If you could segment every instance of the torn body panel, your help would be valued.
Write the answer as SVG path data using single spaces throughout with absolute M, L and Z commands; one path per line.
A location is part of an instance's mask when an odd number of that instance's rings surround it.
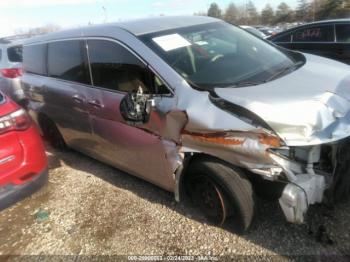
M 321 144 L 335 142 L 348 136 L 350 131 L 350 93 L 349 93 L 350 81 L 349 66 L 311 55 L 305 55 L 308 61 L 304 66 L 292 73 L 282 78 L 263 84 L 246 88 L 219 88 L 215 89 L 216 94 L 220 97 L 236 105 L 238 105 L 253 112 L 266 122 L 279 136 L 288 146 L 304 146 Z M 311 72 L 317 72 L 314 77 L 305 77 Z M 334 64 L 334 67 L 323 66 L 322 62 L 330 64 Z
M 22 79 L 24 88 L 31 101 L 28 107 L 33 113 L 45 115 L 55 123 L 65 139 L 70 138 L 68 145 L 103 161 L 147 180 L 178 195 L 188 155 L 199 153 L 210 155 L 274 181 L 284 181 L 286 186 L 280 202 L 289 222 L 301 222 L 308 205 L 322 201 L 326 190 L 331 194 L 348 190 L 350 157 L 346 150 L 348 144 L 341 141 L 350 135 L 350 75 L 348 66 L 327 59 L 305 54 L 305 64 L 296 70 L 271 81 L 266 81 L 242 88 L 216 88 L 214 84 L 210 91 L 193 88 L 188 74 L 165 60 L 145 42 L 140 40 L 142 36 L 153 32 L 154 23 L 147 22 L 145 30 L 137 31 L 135 23 L 128 26 L 103 25 L 43 36 L 35 40 L 28 40 L 28 46 L 45 44 L 52 41 L 81 38 L 86 42 L 100 38 L 121 46 L 137 58 L 151 76 L 160 77 L 170 92 L 163 94 L 149 88 L 140 93 L 140 99 L 126 99 L 129 94 L 113 90 L 94 88 L 78 83 L 63 81 L 26 72 Z M 179 23 L 185 27 L 200 24 L 215 23 L 201 16 L 184 19 L 174 19 L 170 24 L 161 21 L 159 30 L 174 30 Z M 228 69 L 241 68 L 245 76 L 256 63 L 243 67 L 243 61 L 233 56 L 232 63 L 221 67 L 213 65 L 212 69 Z M 202 58 L 195 63 L 192 51 L 183 64 L 192 68 L 194 73 L 198 68 L 206 66 Z M 217 51 L 222 55 L 212 57 L 207 64 L 219 63 L 227 52 Z M 77 95 L 93 103 L 79 105 L 72 100 Z M 254 47 L 247 53 L 249 58 L 256 55 L 259 48 Z M 211 70 L 200 75 L 205 79 L 209 76 L 218 74 Z M 241 48 L 233 47 L 234 51 L 249 51 L 243 44 Z M 232 84 L 239 80 L 232 77 Z M 147 87 L 155 85 L 151 80 Z M 184 57 L 174 54 L 175 59 Z M 209 58 L 212 52 L 206 52 Z M 102 102 L 96 105 L 95 100 Z
M 342 125 L 349 127 L 348 123 L 350 107 L 348 100 L 330 92 L 325 92 L 320 95 L 304 101 L 284 104 L 280 103 L 276 107 L 271 103 L 255 112 L 250 105 L 255 105 L 245 103 L 235 104 L 228 92 L 237 92 L 233 89 L 228 88 L 225 99 L 221 98 L 223 93 L 219 91 L 215 93 L 202 92 L 189 88 L 177 88 L 178 99 L 158 98 L 150 115 L 150 121 L 138 127 L 158 136 L 163 145 L 167 160 L 175 179 L 175 196 L 179 201 L 180 183 L 184 161 L 184 153 L 200 153 L 210 155 L 259 175 L 266 179 L 273 181 L 283 181 L 287 184 L 279 201 L 283 211 L 288 221 L 296 223 L 302 223 L 309 205 L 322 202 L 326 191 L 330 191 L 334 186 L 336 176 L 332 175 L 335 169 L 334 160 L 326 161 L 321 151 L 321 145 L 329 145 L 334 144 L 345 135 Z M 321 164 L 325 167 L 327 161 L 328 167 L 327 172 L 319 170 Z M 296 116 L 290 117 L 292 111 L 297 110 Z M 237 95 L 234 101 L 239 100 L 239 95 Z
M 274 163 L 269 156 L 268 152 L 265 150 L 269 147 L 261 143 L 261 136 L 252 133 L 244 132 L 209 133 L 209 134 L 194 133 L 185 131 L 182 135 L 183 151 L 198 151 L 224 159 L 226 161 L 235 165 L 250 169 L 255 169 L 272 167 Z

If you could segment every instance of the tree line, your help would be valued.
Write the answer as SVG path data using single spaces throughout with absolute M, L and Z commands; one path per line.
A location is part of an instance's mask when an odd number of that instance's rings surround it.
M 222 19 L 230 23 L 245 25 L 256 25 L 260 24 L 269 25 L 274 25 L 282 23 L 304 22 L 308 22 L 334 18 L 350 18 L 350 0 L 298 0 L 298 6 L 294 9 L 284 2 L 281 2 L 275 10 L 269 3 L 259 12 L 252 1 L 248 1 L 243 5 L 236 5 L 233 1 L 223 10 L 217 3 L 213 2 L 205 15 Z

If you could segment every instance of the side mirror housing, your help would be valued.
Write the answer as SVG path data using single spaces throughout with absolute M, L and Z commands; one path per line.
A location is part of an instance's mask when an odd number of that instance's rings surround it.
M 150 95 L 145 94 L 133 93 L 129 93 L 120 101 L 120 110 L 121 114 L 126 122 L 133 125 L 140 125 L 144 124 L 148 122 L 153 108 L 155 107 L 155 100 L 150 97 Z

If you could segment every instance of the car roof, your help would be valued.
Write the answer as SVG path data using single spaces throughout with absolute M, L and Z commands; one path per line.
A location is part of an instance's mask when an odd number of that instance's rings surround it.
M 350 22 L 350 18 L 346 18 L 342 19 L 335 19 L 323 20 L 312 22 L 305 24 L 304 25 L 316 24 L 325 23 L 333 23 L 346 22 Z
M 84 32 L 89 31 L 90 35 L 94 30 L 97 32 L 104 29 L 111 28 L 117 28 L 125 30 L 136 36 L 179 28 L 215 22 L 222 21 L 218 19 L 210 17 L 204 16 L 197 16 L 193 15 L 191 16 L 164 16 L 147 18 L 115 23 L 109 23 L 98 25 L 94 25 L 88 26 L 72 29 L 64 30 L 48 34 L 27 39 L 23 44 L 30 44 L 36 42 L 45 41 L 49 41 L 53 39 L 58 39 L 63 38 L 68 35 L 75 35 L 79 36 L 84 35 Z
M 157 17 L 151 18 L 141 19 L 119 23 L 114 24 L 136 35 L 141 35 L 178 28 L 207 23 L 215 22 L 220 20 L 213 18 L 205 16 L 191 16 L 181 16 Z

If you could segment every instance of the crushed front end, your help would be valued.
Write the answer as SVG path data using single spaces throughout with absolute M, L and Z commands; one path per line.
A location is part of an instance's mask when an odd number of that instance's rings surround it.
M 286 217 L 289 222 L 298 223 L 304 222 L 304 216 L 310 204 L 323 203 L 331 205 L 336 202 L 348 199 L 350 191 L 350 139 L 346 138 L 332 143 L 310 146 L 304 146 L 274 149 L 270 149 L 269 153 L 274 160 L 283 168 L 282 178 L 285 177 L 286 185 L 280 198 L 279 202 Z

